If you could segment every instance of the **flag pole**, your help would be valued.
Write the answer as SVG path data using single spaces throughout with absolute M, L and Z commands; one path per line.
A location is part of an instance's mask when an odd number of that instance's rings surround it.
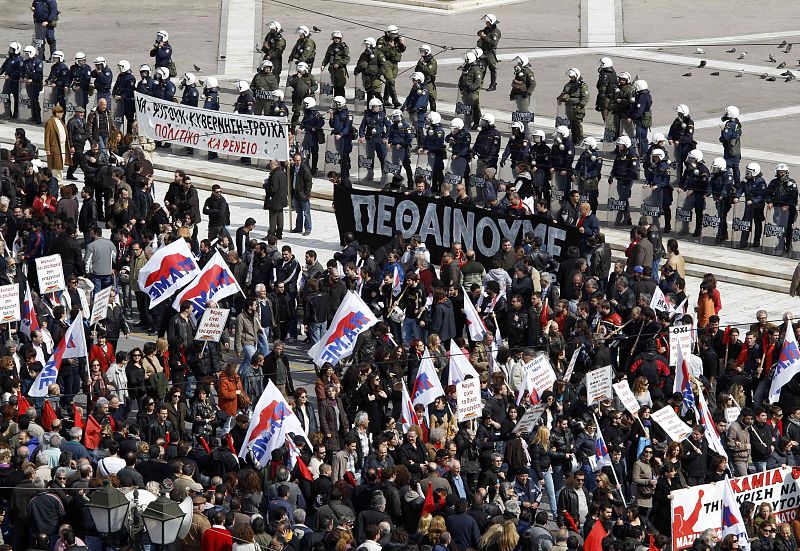
M 620 483 L 615 468 L 614 470 L 613 460 L 612 458 L 610 467 L 616 483 L 620 492 L 620 496 L 623 502 L 624 507 L 627 508 L 627 504 L 622 487 Z M 597 417 L 593 411 L 593 416 L 598 436 L 601 432 L 599 423 Z

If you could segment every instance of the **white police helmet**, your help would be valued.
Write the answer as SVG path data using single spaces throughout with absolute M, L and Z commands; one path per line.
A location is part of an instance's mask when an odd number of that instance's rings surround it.
M 20 43 L 15 41 L 13 41 L 9 43 L 9 51 L 10 51 L 15 55 L 19 55 L 21 52 L 22 48 Z M 84 54 L 84 58 L 85 60 L 85 56 Z M 77 55 L 76 58 L 77 60 Z
M 165 67 L 159 67 L 156 71 L 156 75 L 160 77 L 162 81 L 163 80 L 168 80 L 169 78 L 169 69 Z
M 775 173 L 777 176 L 779 172 L 783 172 L 787 174 L 788 176 L 789 172 L 789 168 L 786 164 L 782 163 L 779 163 L 775 168 Z
M 735 106 L 732 105 L 725 108 L 725 116 L 731 119 L 734 119 L 739 117 L 739 108 Z
M 451 130 L 460 130 L 464 128 L 464 121 L 460 118 L 455 118 L 451 120 L 450 127 Z
M 399 33 L 399 29 L 396 25 L 392 24 L 391 24 L 387 26 L 385 31 L 387 35 L 393 36 L 397 36 Z
M 689 109 L 687 105 L 683 104 L 680 104 L 675 107 L 676 114 L 677 113 L 682 116 L 688 116 L 689 114 Z
M 653 143 L 659 143 L 667 140 L 663 133 L 656 133 L 653 138 Z
M 402 111 L 398 109 L 394 109 L 391 113 L 391 119 L 396 122 L 402 119 Z
M 308 97 L 303 99 L 302 103 L 304 108 L 306 109 L 310 109 L 316 107 L 317 104 L 315 99 L 311 97 Z
M 441 115 L 437 112 L 433 111 L 435 112 L 429 112 L 426 116 L 426 120 L 431 123 L 429 124 L 436 125 L 441 123 Z
M 270 60 L 266 59 L 261 62 L 260 67 L 263 70 L 268 68 L 271 69 L 275 66 L 273 64 Z
M 511 123 L 510 127 L 512 131 L 516 129 L 517 130 L 522 133 L 523 131 L 524 133 L 525 128 L 522 122 L 518 121 L 515 121 Z
M 563 138 L 566 138 L 570 136 L 570 130 L 567 126 L 563 125 L 558 125 L 555 130 L 555 134 L 559 135 Z
M 586 148 L 593 150 L 597 148 L 597 142 L 595 138 L 593 137 L 586 137 L 583 141 L 583 146 Z
M 206 89 L 213 89 L 218 87 L 218 82 L 216 78 L 214 77 L 207 77 L 205 80 L 204 84 Z
M 309 67 L 307 63 L 303 62 L 300 62 L 296 63 L 296 68 L 297 72 L 301 73 L 306 74 L 309 72 Z
M 544 142 L 545 140 L 545 134 L 543 130 L 539 129 L 535 129 L 531 134 L 531 136 L 534 142 L 538 143 L 539 142 Z
M 638 92 L 649 89 L 648 88 L 648 83 L 644 80 L 641 79 L 634 81 L 633 86 L 634 86 L 634 90 Z
M 464 62 L 468 64 L 472 63 L 476 63 L 477 57 L 474 51 L 470 50 L 464 54 Z
M 278 89 L 271 92 L 271 94 L 279 101 L 283 101 L 284 98 L 284 94 L 283 90 Z
M 369 109 L 373 111 L 380 111 L 383 106 L 383 104 L 381 100 L 376 97 L 375 97 L 371 99 L 370 100 L 368 104 Z M 377 107 L 378 109 L 376 110 L 373 108 Z
M 421 83 L 424 82 L 425 77 L 423 73 L 419 72 L 415 72 L 411 74 L 410 79 L 413 81 Z
M 188 73 L 187 71 L 182 78 L 182 81 L 185 85 L 190 86 L 196 84 L 197 78 L 196 80 L 196 76 L 192 73 Z
M 169 40 L 169 35 L 167 31 L 163 30 L 159 30 L 156 34 L 156 40 L 159 41 L 163 41 L 165 42 Z
M 724 171 L 727 167 L 727 164 L 724 158 L 720 157 L 717 157 L 712 160 L 711 168 L 716 172 Z
M 333 31 L 331 34 L 331 39 L 337 39 L 335 38 L 342 39 L 343 37 L 343 33 L 340 31 Z
M 703 159 L 703 154 L 701 150 L 697 149 L 692 149 L 689 153 L 687 157 L 693 159 L 697 162 L 701 162 Z
M 149 74 L 148 75 L 152 72 L 150 66 L 146 64 L 144 64 L 140 66 L 139 71 L 141 73 L 145 72 Z
M 86 54 L 82 52 L 77 52 L 75 55 L 75 60 L 78 61 L 85 61 L 86 59 Z M 18 44 L 16 43 L 11 43 L 14 44 Z
M 27 59 L 32 59 L 36 57 L 37 53 L 37 51 L 36 47 L 32 46 L 26 46 L 23 51 L 23 56 L 29 58 Z
M 63 62 L 65 58 L 64 52 L 60 50 L 56 50 L 56 51 L 52 53 L 52 58 L 57 58 L 59 62 Z
M 242 93 L 249 89 L 249 87 L 250 87 L 248 82 L 244 80 L 238 80 L 240 81 L 236 81 L 235 86 L 238 92 Z
M 529 64 L 529 60 L 528 56 L 521 54 L 519 55 L 518 55 L 514 58 L 513 62 L 517 65 L 525 66 Z
M 599 62 L 599 67 L 602 68 L 608 68 L 613 67 L 613 61 L 611 58 L 607 57 L 602 57 Z
M 486 122 L 487 126 L 494 126 L 495 122 L 495 116 L 490 113 L 486 113 L 481 116 L 480 122 Z
M 656 148 L 651 151 L 650 156 L 652 157 L 656 157 L 662 160 L 665 158 L 665 153 L 662 149 Z
M 332 101 L 332 106 L 333 104 L 334 109 L 339 109 L 345 106 L 346 105 L 346 101 L 344 97 L 340 96 L 335 96 Z
M 296 34 L 302 37 L 306 37 L 310 35 L 310 32 L 307 26 L 299 26 L 296 31 Z
M 105 67 L 106 63 L 106 59 L 104 57 L 100 56 L 101 57 L 96 57 L 94 60 L 94 65 L 97 66 Z
M 278 32 L 282 31 L 282 27 L 280 23 L 277 21 L 271 21 L 268 25 L 268 27 L 271 31 Z
M 568 70 L 566 74 L 569 78 L 574 78 L 579 79 L 581 75 L 580 70 L 576 68 L 573 67 Z
M 418 50 L 419 50 L 420 55 L 425 56 L 430 55 L 432 52 L 430 45 L 424 44 L 420 46 Z
M 750 177 L 754 177 L 761 174 L 761 168 L 759 164 L 754 162 L 752 162 L 746 165 L 746 176 Z
M 482 18 L 482 20 L 489 23 L 493 25 L 497 23 L 498 22 L 497 17 L 493 14 L 490 13 L 485 15 Z
M 372 48 L 376 48 L 376 39 L 373 37 L 367 37 L 363 40 L 363 44 L 368 46 Z
M 129 61 L 125 60 L 120 60 L 118 63 L 118 67 L 120 72 L 124 73 L 129 71 L 130 69 L 130 65 Z
M 622 72 L 618 74 L 618 80 L 625 80 L 629 82 L 631 81 L 631 75 L 627 72 Z
M 621 145 L 625 147 L 626 148 L 630 148 L 632 144 L 631 139 L 627 136 L 620 136 L 616 141 L 616 145 Z

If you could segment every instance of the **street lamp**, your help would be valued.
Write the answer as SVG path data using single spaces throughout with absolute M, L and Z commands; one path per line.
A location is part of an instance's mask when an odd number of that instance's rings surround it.
M 120 531 L 127 516 L 130 505 L 130 501 L 117 489 L 113 487 L 107 480 L 105 485 L 101 488 L 93 492 L 91 497 L 87 506 L 89 510 L 97 531 L 102 534 L 112 534 Z
M 160 546 L 169 545 L 177 540 L 185 515 L 179 504 L 162 495 L 162 496 L 150 503 L 141 515 L 143 519 L 149 538 L 152 543 Z

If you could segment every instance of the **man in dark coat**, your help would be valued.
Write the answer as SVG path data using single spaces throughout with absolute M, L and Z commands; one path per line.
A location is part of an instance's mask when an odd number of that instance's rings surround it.
M 274 235 L 279 239 L 282 239 L 283 225 L 283 209 L 288 206 L 288 181 L 286 173 L 281 163 L 272 159 L 270 166 L 270 172 L 269 176 L 264 183 L 264 188 L 266 193 L 264 203 L 264 210 L 269 210 L 269 234 Z
M 310 203 L 312 187 L 312 174 L 311 169 L 306 161 L 304 161 L 300 153 L 295 153 L 294 158 L 294 165 L 292 169 L 293 199 L 293 206 L 297 214 L 294 228 L 290 231 L 293 233 L 299 233 L 303 232 L 303 235 L 310 235 L 312 229 L 311 210 Z
M 451 515 L 446 518 L 446 527 L 452 538 L 452 541 L 464 549 L 472 548 L 477 550 L 479 540 L 481 535 L 477 521 L 471 515 L 467 514 L 468 500 L 459 498 L 455 504 L 455 514 Z

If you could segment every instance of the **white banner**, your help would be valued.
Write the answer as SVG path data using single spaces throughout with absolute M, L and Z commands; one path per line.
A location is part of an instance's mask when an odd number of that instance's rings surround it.
M 526 411 L 522 416 L 515 427 L 512 432 L 515 434 L 522 432 L 530 434 L 534 433 L 539 421 L 547 407 L 545 403 L 538 403 Z
M 19 284 L 13 283 L 8 285 L 0 286 L 0 323 L 8 323 L 21 320 L 21 316 L 19 292 Z
M 674 368 L 677 364 L 677 348 L 680 343 L 682 350 L 683 356 L 686 360 L 690 357 L 692 349 L 692 335 L 693 327 L 689 325 L 684 325 L 680 326 L 673 326 L 669 327 L 669 341 L 670 351 L 669 366 Z
M 636 399 L 626 379 L 619 382 L 612 385 L 618 397 L 627 411 L 633 415 L 637 414 L 640 408 L 640 404 Z
M 567 369 L 564 374 L 563 380 L 569 383 L 571 377 L 575 367 L 579 354 L 581 350 L 581 347 L 577 347 L 571 356 Z
M 93 325 L 98 322 L 105 319 L 107 316 L 108 306 L 112 287 L 108 287 L 98 292 L 95 296 L 91 312 L 90 325 Z
M 672 546 L 675 551 L 691 547 L 697 537 L 707 529 L 714 529 L 719 535 L 721 526 L 722 503 L 725 481 L 715 483 L 705 484 L 674 491 L 671 501 L 672 511 Z M 790 522 L 797 517 L 800 504 L 800 486 L 797 481 L 800 476 L 800 467 L 786 467 L 761 472 L 743 477 L 729 479 L 737 503 L 748 501 L 758 504 L 767 501 L 773 508 L 773 516 L 778 523 Z
M 40 295 L 42 295 L 66 289 L 61 255 L 50 255 L 35 259 Z
M 228 155 L 284 161 L 289 160 L 288 143 L 288 118 L 227 113 L 179 104 L 136 93 L 135 98 L 136 111 L 140 133 L 155 140 L 172 142 L 193 148 Z
M 204 312 L 198 327 L 195 340 L 207 342 L 219 342 L 227 322 L 230 309 L 212 308 L 207 308 Z
M 468 378 L 456 384 L 457 410 L 457 419 L 459 423 L 463 421 L 477 418 L 481 415 L 482 406 L 480 386 L 480 380 L 477 378 Z
M 613 369 L 611 365 L 592 370 L 586 374 L 585 382 L 588 401 L 587 402 L 588 405 L 605 400 L 613 398 L 613 389 L 612 385 L 613 375 Z
M 662 409 L 652 412 L 651 416 L 654 421 L 658 423 L 668 436 L 675 442 L 681 442 L 691 434 L 692 429 L 680 419 L 676 412 L 669 406 L 664 406 Z

